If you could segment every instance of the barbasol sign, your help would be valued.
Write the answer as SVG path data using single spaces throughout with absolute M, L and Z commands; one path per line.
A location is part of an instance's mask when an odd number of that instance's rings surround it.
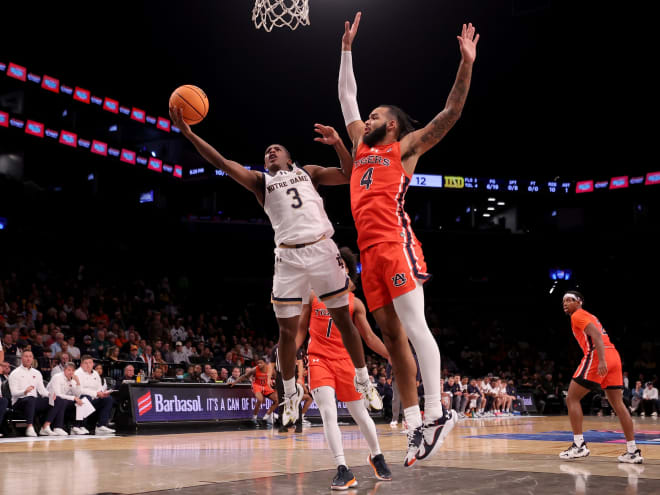
M 158 384 L 153 386 L 131 386 L 130 393 L 136 423 L 149 422 L 234 420 L 251 419 L 256 399 L 250 387 L 231 387 L 219 385 L 177 384 Z M 259 416 L 263 415 L 272 403 L 268 398 L 260 408 Z

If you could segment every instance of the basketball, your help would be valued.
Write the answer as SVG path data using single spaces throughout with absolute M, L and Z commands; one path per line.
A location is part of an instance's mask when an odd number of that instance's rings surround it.
M 199 87 L 192 85 L 184 85 L 177 88 L 170 97 L 169 102 L 170 108 L 182 108 L 183 112 L 183 119 L 187 124 L 192 125 L 199 123 L 204 119 L 208 112 L 209 104 L 206 94 Z

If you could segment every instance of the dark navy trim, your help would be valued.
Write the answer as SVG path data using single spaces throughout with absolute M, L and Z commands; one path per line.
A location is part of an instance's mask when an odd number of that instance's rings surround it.
M 400 220 L 405 233 L 405 249 L 406 249 L 411 262 L 414 276 L 419 279 L 425 282 L 429 280 L 432 276 L 427 273 L 422 273 L 418 270 L 416 260 L 412 246 L 412 239 L 410 227 L 406 219 L 406 215 L 403 206 L 403 201 L 406 193 L 409 186 L 410 180 L 407 176 L 405 178 L 403 190 L 397 199 L 397 207 Z
M 349 287 L 349 279 L 347 276 L 346 280 L 345 285 L 344 287 L 334 291 L 319 296 L 319 299 L 324 300 L 322 299 L 327 298 L 333 296 L 342 292 L 348 289 Z
M 302 298 L 278 298 L 273 295 L 271 295 L 271 299 L 274 301 L 283 302 L 302 302 Z

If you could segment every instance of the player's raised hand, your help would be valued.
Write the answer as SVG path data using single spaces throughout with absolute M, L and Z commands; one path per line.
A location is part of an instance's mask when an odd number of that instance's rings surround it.
M 322 136 L 317 137 L 313 140 L 329 145 L 333 145 L 337 144 L 341 140 L 337 132 L 333 127 L 320 124 L 316 123 L 314 126 L 315 133 L 316 132 Z
M 169 114 L 173 124 L 181 130 L 184 135 L 188 135 L 191 131 L 190 127 L 183 119 L 183 109 L 180 107 L 169 107 Z
M 345 21 L 345 29 L 344 33 L 342 37 L 342 51 L 350 51 L 351 49 L 352 43 L 357 33 L 361 17 L 361 12 L 357 12 L 357 13 L 352 24 L 348 21 Z
M 465 62 L 473 63 L 476 58 L 476 47 L 479 40 L 479 34 L 475 35 L 476 29 L 470 22 L 467 26 L 463 24 L 461 36 L 457 36 L 462 57 Z

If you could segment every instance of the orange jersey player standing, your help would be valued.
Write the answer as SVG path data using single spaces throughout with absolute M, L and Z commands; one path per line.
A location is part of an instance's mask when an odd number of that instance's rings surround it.
M 272 423 L 272 414 L 279 404 L 279 398 L 277 392 L 271 387 L 272 367 L 265 357 L 257 358 L 256 367 L 250 368 L 233 383 L 231 384 L 232 388 L 237 383 L 244 381 L 253 376 L 252 389 L 256 399 L 253 414 L 252 421 L 256 428 L 260 426 L 258 420 L 258 413 L 266 398 L 272 399 L 272 404 L 266 412 L 263 419 L 268 423 Z
M 339 98 L 347 130 L 353 144 L 353 164 L 348 166 L 343 163 L 344 174 L 350 177 L 351 205 L 357 231 L 362 267 L 362 284 L 369 309 L 383 332 L 384 340 L 390 353 L 409 431 L 404 466 L 410 468 L 416 461 L 428 458 L 436 452 L 457 422 L 458 414 L 454 411 L 444 411 L 441 402 L 441 371 L 439 347 L 426 323 L 423 284 L 430 279 L 420 244 L 412 230 L 410 219 L 404 210 L 404 198 L 420 157 L 443 139 L 459 119 L 469 91 L 479 36 L 472 24 L 463 25 L 461 34 L 457 38 L 461 57 L 454 85 L 449 93 L 444 109 L 422 128 L 415 129 L 415 122 L 400 108 L 394 105 L 380 105 L 372 110 L 365 122 L 361 119 L 357 99 L 357 87 L 352 65 L 352 47 L 361 18 L 359 11 L 352 25 L 346 21 L 343 38 L 338 86 Z M 425 390 L 425 415 L 422 421 L 415 381 L 416 367 L 408 341 L 412 343 L 418 358 Z
M 643 457 L 635 442 L 633 423 L 628 410 L 623 401 L 623 380 L 621 359 L 604 328 L 596 317 L 582 308 L 584 297 L 579 291 L 568 291 L 563 297 L 563 308 L 565 313 L 570 316 L 572 331 L 584 353 L 583 357 L 570 383 L 566 401 L 575 442 L 566 450 L 558 455 L 562 459 L 569 460 L 587 457 L 590 453 L 583 436 L 583 415 L 580 400 L 593 389 L 603 389 L 611 406 L 616 413 L 623 429 L 627 448 L 625 453 L 618 457 L 619 462 L 638 464 L 643 463 Z
M 356 373 L 349 355 L 344 346 L 341 334 L 335 325 L 330 313 L 322 302 L 313 293 L 308 303 L 303 306 L 300 322 L 299 336 L 305 336 L 309 330 L 308 357 L 308 376 L 310 390 L 321 414 L 326 439 L 338 467 L 330 489 L 341 490 L 357 486 L 357 481 L 346 463 L 342 443 L 341 434 L 337 421 L 337 406 L 335 398 L 345 403 L 350 414 L 358 425 L 370 448 L 369 462 L 378 480 L 391 480 L 391 473 L 386 463 L 379 444 L 373 419 L 369 415 L 366 405 L 367 400 L 354 388 Z M 349 296 L 349 314 L 365 343 L 373 350 L 382 356 L 389 359 L 389 355 L 382 341 L 373 333 L 366 317 L 366 309 L 362 301 L 351 292 Z M 356 274 L 356 260 L 349 248 L 341 248 L 340 253 L 349 276 L 353 279 Z

